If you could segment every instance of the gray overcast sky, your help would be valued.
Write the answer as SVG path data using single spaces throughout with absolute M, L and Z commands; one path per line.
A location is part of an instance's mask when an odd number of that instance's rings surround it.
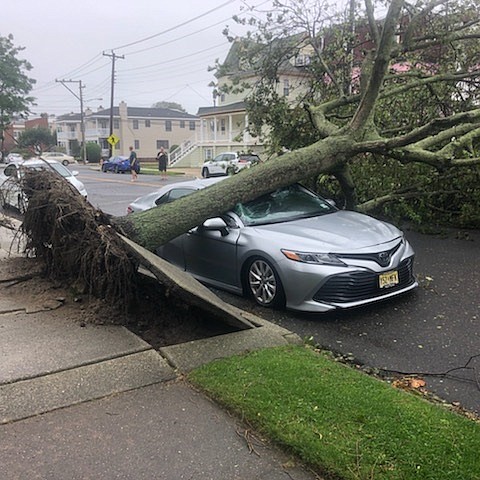
M 14 35 L 14 45 L 25 47 L 19 57 L 28 60 L 34 68 L 28 75 L 38 81 L 32 93 L 37 100 L 32 112 L 37 115 L 43 112 L 57 115 L 80 110 L 79 101 L 63 86 L 54 79 L 81 80 L 85 87 L 83 91 L 84 105 L 95 110 L 99 105 L 110 107 L 111 58 L 103 55 L 114 49 L 117 55 L 124 55 L 125 59 L 117 59 L 116 66 L 115 105 L 124 100 L 129 106 L 148 107 L 159 100 L 178 102 L 190 113 L 196 113 L 199 107 L 212 105 L 211 89 L 207 85 L 215 78 L 207 69 L 218 57 L 222 62 L 231 46 L 221 33 L 227 24 L 237 34 L 243 33 L 231 18 L 246 4 L 241 0 L 54 0 L 17 0 L 2 2 L 0 21 L 0 36 Z M 248 5 L 262 5 L 265 9 L 270 2 L 251 0 Z M 73 83 L 68 86 L 78 94 L 78 84 Z M 137 42 L 152 36 L 147 41 Z

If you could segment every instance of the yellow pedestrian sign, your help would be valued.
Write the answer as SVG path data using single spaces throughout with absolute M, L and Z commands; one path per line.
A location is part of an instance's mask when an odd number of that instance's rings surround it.
M 111 134 L 107 139 L 107 142 L 111 145 L 113 146 L 119 142 L 120 140 L 115 134 Z

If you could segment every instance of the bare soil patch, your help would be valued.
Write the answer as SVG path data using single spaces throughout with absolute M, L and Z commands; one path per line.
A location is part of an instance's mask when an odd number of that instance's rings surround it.
M 141 337 L 155 348 L 206 338 L 235 331 L 232 327 L 223 323 L 197 308 L 188 305 L 168 295 L 160 284 L 153 279 L 146 277 L 138 277 L 135 281 L 140 284 L 135 298 L 128 307 L 120 306 L 107 299 L 99 299 L 72 286 L 66 286 L 59 281 L 53 281 L 46 277 L 43 262 L 34 258 L 11 257 L 0 260 L 0 295 L 8 297 L 20 309 L 24 309 L 28 314 L 40 311 L 52 311 L 52 315 L 67 317 L 75 323 L 83 324 L 90 323 L 123 325 Z

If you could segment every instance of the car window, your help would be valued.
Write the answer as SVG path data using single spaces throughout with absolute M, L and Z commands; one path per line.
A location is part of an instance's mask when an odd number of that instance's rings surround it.
M 168 203 L 185 196 L 190 194 L 197 190 L 196 189 L 190 188 L 174 188 L 164 195 L 156 200 L 155 203 L 157 205 Z
M 233 152 L 232 154 L 225 154 L 223 160 L 228 161 L 235 160 L 236 156 Z
M 250 202 L 242 204 L 237 204 L 234 211 L 241 219 L 245 225 L 254 225 L 283 222 L 303 218 L 321 215 L 336 211 L 336 209 L 324 199 L 298 184 L 295 184 L 290 186 L 281 188 L 271 193 L 262 196 Z
M 255 162 L 259 162 L 260 158 L 256 155 L 240 155 L 239 158 L 240 160 L 245 161 Z
M 73 176 L 72 175 L 72 173 L 66 167 L 59 163 L 50 163 L 49 165 L 58 173 L 64 178 Z

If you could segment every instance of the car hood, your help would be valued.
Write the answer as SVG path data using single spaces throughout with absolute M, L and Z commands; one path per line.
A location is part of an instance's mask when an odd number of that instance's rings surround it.
M 390 242 L 403 236 L 401 231 L 392 225 L 375 219 L 369 216 L 355 212 L 345 211 L 338 211 L 326 215 L 280 223 L 252 227 L 258 235 L 264 236 L 267 241 L 273 240 L 282 248 L 298 249 L 303 251 L 341 253 L 367 251 L 371 247 Z
M 74 176 L 69 176 L 71 177 L 66 177 L 66 180 L 77 189 L 80 194 L 86 198 L 87 196 L 87 192 L 85 187 L 83 183 Z

